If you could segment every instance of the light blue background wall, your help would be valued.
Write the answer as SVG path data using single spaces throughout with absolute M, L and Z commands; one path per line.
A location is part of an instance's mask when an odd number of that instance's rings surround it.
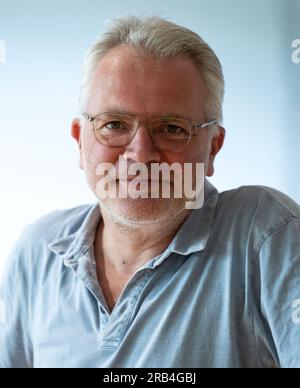
M 94 200 L 78 167 L 77 147 L 70 137 L 70 123 L 77 111 L 77 97 L 82 56 L 95 37 L 103 31 L 105 20 L 126 13 L 144 14 L 155 13 L 195 30 L 214 48 L 223 65 L 226 82 L 226 94 L 224 108 L 224 124 L 227 129 L 227 136 L 223 150 L 216 163 L 216 173 L 212 181 L 221 190 L 247 184 L 262 184 L 272 186 L 287 193 L 300 203 L 300 137 L 299 133 L 300 117 L 300 66 L 291 62 L 292 41 L 300 36 L 300 0 L 155 0 L 137 1 L 133 0 L 37 1 L 0 1 L 0 38 L 6 42 L 6 64 L 0 64 L 0 177 L 1 181 L 0 222 L 0 273 L 4 259 L 24 225 L 45 213 L 56 209 L 74 206 Z

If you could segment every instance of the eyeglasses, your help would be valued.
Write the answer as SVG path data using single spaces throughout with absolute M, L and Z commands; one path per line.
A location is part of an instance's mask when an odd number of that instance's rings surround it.
M 190 121 L 180 118 L 167 116 L 149 119 L 143 122 L 149 133 L 152 143 L 159 149 L 175 152 L 179 152 L 189 144 L 192 136 L 197 134 L 199 129 L 215 125 L 217 125 L 217 120 L 213 120 L 203 123 Z M 102 144 L 111 147 L 121 147 L 129 144 L 134 137 L 139 127 L 143 123 L 138 118 L 132 115 L 123 113 L 105 112 L 92 116 L 85 112 L 81 115 L 93 125 L 93 130 L 97 141 Z

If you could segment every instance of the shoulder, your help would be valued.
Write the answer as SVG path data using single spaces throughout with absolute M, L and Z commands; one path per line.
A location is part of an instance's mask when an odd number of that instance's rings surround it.
M 74 233 L 77 231 L 88 214 L 95 205 L 88 204 L 68 209 L 54 211 L 39 218 L 32 223 L 27 225 L 24 229 L 20 241 L 29 242 L 33 239 L 35 243 L 40 242 L 48 243 L 57 238 L 65 237 Z
M 300 206 L 295 201 L 285 194 L 275 189 L 265 186 L 254 185 L 252 186 L 242 186 L 236 189 L 225 191 L 220 194 L 217 209 L 217 216 L 223 218 L 230 219 L 233 224 L 239 225 L 239 227 L 255 228 L 265 235 L 272 232 L 278 228 L 289 223 L 291 220 L 300 218 Z
M 50 244 L 55 240 L 66 237 L 71 236 L 77 232 L 90 212 L 94 207 L 96 205 L 90 204 L 67 209 L 55 211 L 41 217 L 32 223 L 27 225 L 23 230 L 12 249 L 6 265 L 8 268 L 13 266 L 17 268 L 21 271 L 23 267 L 28 267 L 35 266 L 38 261 L 40 265 L 50 254 L 48 246 Z
M 255 185 L 251 186 L 242 186 L 236 189 L 225 191 L 220 194 L 220 202 L 224 205 L 243 210 L 254 209 L 254 208 L 262 210 L 267 214 L 275 211 L 276 215 L 280 215 L 284 217 L 300 217 L 300 206 L 295 201 L 285 194 L 273 188 L 266 186 Z

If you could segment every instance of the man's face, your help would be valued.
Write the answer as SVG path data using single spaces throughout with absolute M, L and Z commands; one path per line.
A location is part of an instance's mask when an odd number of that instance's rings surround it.
M 195 121 L 203 122 L 214 118 L 205 117 L 204 107 L 206 91 L 204 85 L 197 69 L 191 59 L 179 57 L 171 59 L 159 64 L 154 58 L 145 57 L 128 47 L 119 47 L 111 51 L 100 61 L 93 79 L 90 96 L 86 110 L 92 116 L 102 112 L 115 111 L 127 112 L 144 120 L 155 117 L 164 116 L 180 116 Z M 114 164 L 118 170 L 119 164 L 119 156 L 129 164 L 136 163 L 145 163 L 149 169 L 152 163 L 161 163 L 165 162 L 170 165 L 175 162 L 182 164 L 201 162 L 205 164 L 205 175 L 213 175 L 213 158 L 222 145 L 224 134 L 222 127 L 219 135 L 213 138 L 208 128 L 204 128 L 199 131 L 199 135 L 192 137 L 190 143 L 180 152 L 163 151 L 153 145 L 147 129 L 142 124 L 138 129 L 135 136 L 130 143 L 125 146 L 113 148 L 97 142 L 93 133 L 93 125 L 86 120 L 81 128 L 78 120 L 73 120 L 72 134 L 80 143 L 80 163 L 86 175 L 89 185 L 95 194 L 99 177 L 96 173 L 97 167 L 100 163 L 107 162 Z M 185 205 L 185 198 L 123 198 L 99 199 L 102 206 L 123 223 L 151 223 L 173 218 L 183 210 Z M 117 181 L 117 186 L 123 183 Z

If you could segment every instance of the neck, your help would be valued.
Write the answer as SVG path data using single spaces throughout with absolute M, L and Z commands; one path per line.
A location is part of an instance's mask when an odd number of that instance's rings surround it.
M 96 234 L 95 244 L 96 260 L 100 260 L 105 264 L 113 267 L 116 272 L 122 274 L 133 274 L 136 270 L 154 257 L 160 254 L 167 248 L 178 229 L 188 214 L 187 210 L 181 213 L 170 223 L 170 220 L 162 221 L 156 223 L 146 224 L 128 224 L 124 225 L 111 218 L 111 216 L 103 209 L 101 209 L 102 217 L 102 222 L 99 223 Z

